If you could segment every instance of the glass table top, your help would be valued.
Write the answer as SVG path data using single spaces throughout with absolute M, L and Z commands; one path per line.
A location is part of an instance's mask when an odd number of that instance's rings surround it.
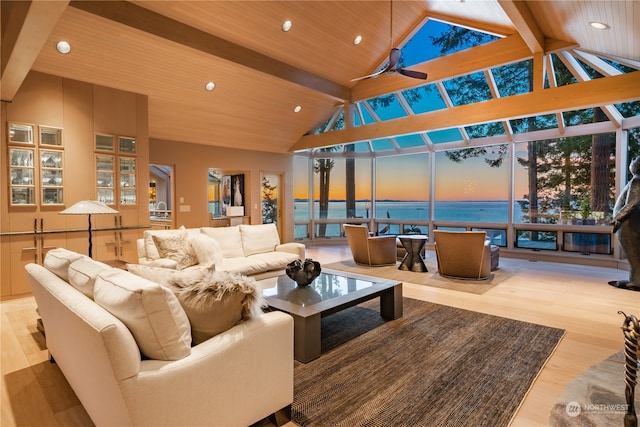
M 309 306 L 333 299 L 345 296 L 370 288 L 384 280 L 370 278 L 370 280 L 360 277 L 351 277 L 341 274 L 326 272 L 323 272 L 310 284 L 306 286 L 299 286 L 291 279 L 288 276 L 284 275 L 260 281 L 263 288 L 263 296 L 267 298 L 272 297 L 303 307 Z

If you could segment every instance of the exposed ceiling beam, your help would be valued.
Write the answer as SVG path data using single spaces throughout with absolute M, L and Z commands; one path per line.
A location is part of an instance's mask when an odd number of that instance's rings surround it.
M 503 0 L 498 0 L 499 4 L 513 23 L 532 53 L 543 52 L 545 49 L 545 39 L 544 34 L 538 25 L 525 1 Z
M 531 58 L 532 54 L 525 42 L 519 35 L 514 35 L 498 40 L 421 63 L 407 68 L 428 73 L 428 82 L 435 82 L 507 64 L 518 62 Z M 352 102 L 375 97 L 423 85 L 424 81 L 409 78 L 399 75 L 388 74 L 375 78 L 362 80 L 352 88 Z M 566 48 L 575 47 L 575 44 L 561 43 Z
M 552 114 L 560 111 L 590 108 L 613 103 L 628 102 L 640 99 L 640 73 L 628 73 L 628 74 L 592 80 L 509 97 L 488 100 L 480 103 L 470 104 L 407 117 L 314 135 L 304 135 L 291 147 L 290 151 L 330 146 L 386 137 L 390 137 L 449 128 L 479 124 L 543 114 Z
M 2 12 L 10 14 L 2 22 L 8 22 L 2 33 L 0 64 L 1 101 L 12 101 L 60 17 L 68 5 L 69 1 L 15 1 L 13 2 L 3 2 Z
M 223 39 L 152 11 L 125 1 L 72 1 L 69 5 L 84 11 L 154 35 L 202 52 L 213 55 L 249 68 L 331 96 L 339 101 L 348 101 L 350 97 L 350 89 L 339 84 L 257 52 Z

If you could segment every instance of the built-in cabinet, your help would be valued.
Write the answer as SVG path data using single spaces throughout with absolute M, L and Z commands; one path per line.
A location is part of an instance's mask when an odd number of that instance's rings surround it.
M 137 171 L 136 164 L 136 149 L 135 138 L 118 136 L 118 145 L 114 135 L 95 134 L 96 164 L 96 192 L 97 200 L 109 205 L 137 205 L 136 175 Z
M 114 260 L 136 263 L 137 259 L 136 241 L 138 236 L 137 181 L 137 154 L 135 137 L 95 133 L 96 180 L 96 199 L 116 209 L 120 212 L 105 220 L 100 219 L 100 227 L 109 229 L 96 231 L 95 237 L 97 254 L 99 258 L 109 261 Z
M 9 156 L 9 172 L 10 206 L 60 205 L 64 204 L 64 151 L 62 147 L 62 129 L 39 125 L 40 133 L 34 133 L 35 125 L 20 123 L 8 123 Z M 35 139 L 34 135 L 39 135 Z
M 149 226 L 148 194 L 137 184 L 147 179 L 138 173 L 148 170 L 148 101 L 146 96 L 98 86 L 31 71 L 11 103 L 0 103 L 2 134 L 1 174 L 8 190 L 0 200 L 0 287 L 2 297 L 24 294 L 31 291 L 24 268 L 28 262 L 42 263 L 47 252 L 60 246 L 84 254 L 88 254 L 88 217 L 84 215 L 60 215 L 61 211 L 82 200 L 101 200 L 118 211 L 117 215 L 92 215 L 92 256 L 96 260 L 137 262 L 136 241 Z

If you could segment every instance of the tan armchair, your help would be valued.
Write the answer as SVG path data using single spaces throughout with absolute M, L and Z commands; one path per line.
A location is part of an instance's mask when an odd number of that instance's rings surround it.
M 487 234 L 483 231 L 468 231 L 462 232 L 438 230 L 434 230 L 436 257 L 437 255 L 438 271 L 441 276 L 472 279 L 487 279 L 491 272 L 491 246 L 489 242 L 485 240 Z
M 396 261 L 396 236 L 370 236 L 366 226 L 357 225 L 343 224 L 344 231 L 355 262 L 358 264 L 363 264 L 372 266 L 395 265 Z

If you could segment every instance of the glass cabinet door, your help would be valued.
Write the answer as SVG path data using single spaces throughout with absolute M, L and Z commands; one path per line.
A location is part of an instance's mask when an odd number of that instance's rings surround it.
M 120 153 L 135 154 L 136 152 L 135 138 L 125 137 L 119 137 L 119 149 Z
M 96 184 L 97 188 L 97 200 L 106 204 L 115 204 L 115 199 L 114 194 L 115 190 L 114 183 L 114 175 L 115 171 L 114 166 L 114 156 L 104 155 L 96 155 L 96 175 L 97 180 Z
M 34 158 L 34 149 L 10 148 L 9 152 L 10 162 L 10 177 L 11 205 L 35 205 L 35 191 Z
M 136 196 L 136 158 L 120 157 L 120 203 L 129 205 L 137 203 Z
M 95 149 L 101 151 L 107 151 L 114 152 L 114 136 L 110 135 L 100 134 L 95 134 Z
M 9 143 L 25 144 L 34 145 L 33 133 L 34 125 L 15 123 L 9 123 L 8 128 Z
M 63 204 L 63 152 L 51 150 L 40 150 L 40 160 L 41 184 L 42 196 L 41 203 L 45 205 L 58 204 Z
M 62 129 L 58 128 L 44 126 L 40 126 L 40 145 L 43 146 L 58 147 L 62 147 Z

